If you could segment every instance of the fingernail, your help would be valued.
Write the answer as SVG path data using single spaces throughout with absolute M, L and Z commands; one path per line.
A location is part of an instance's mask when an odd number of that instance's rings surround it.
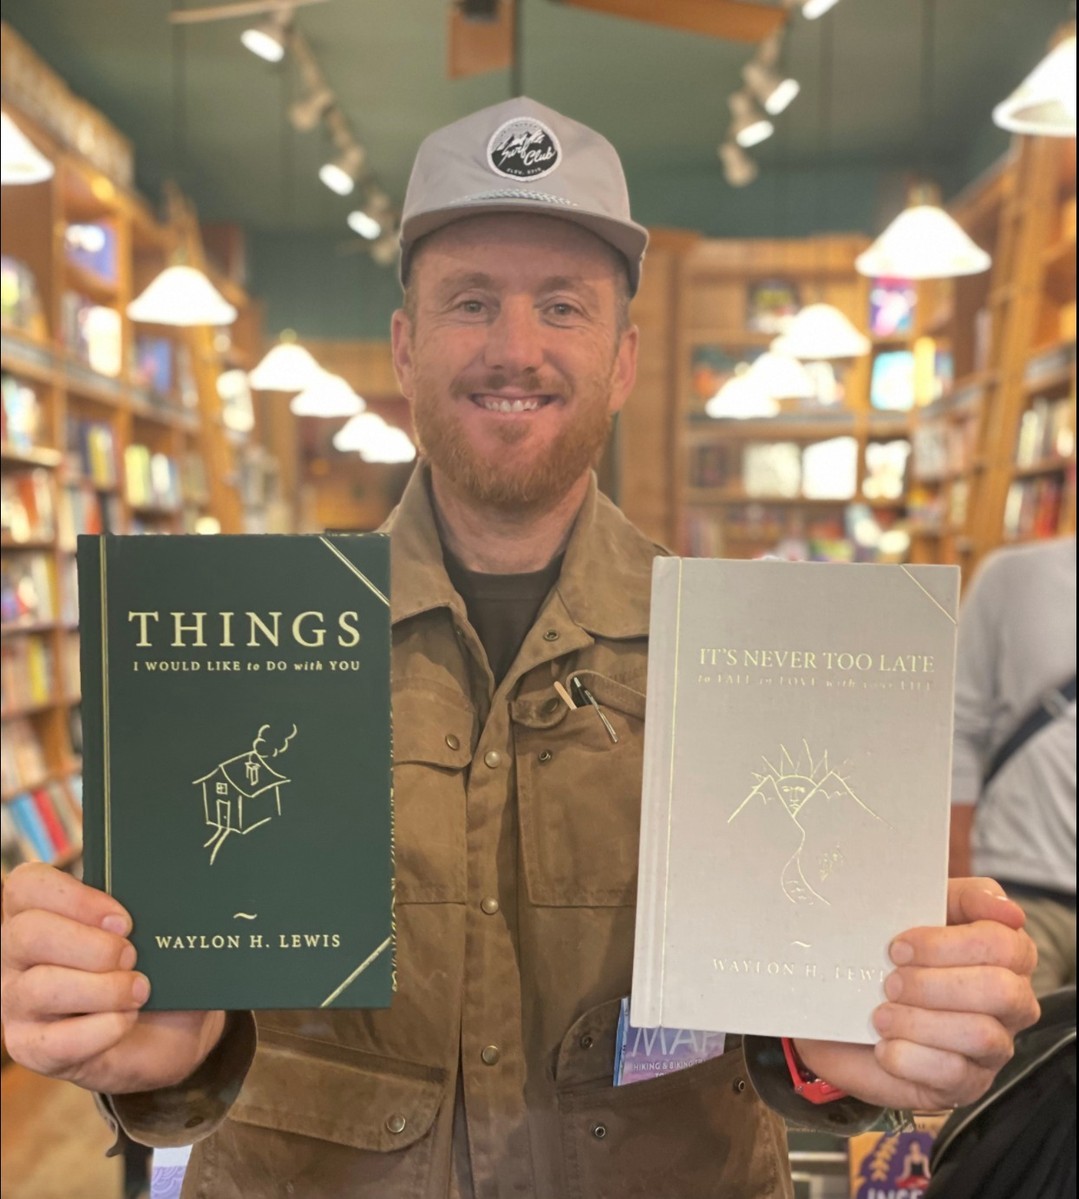
M 132 985 L 132 996 L 135 1002 L 140 1005 L 144 1003 L 148 998 L 150 993 L 150 987 L 149 980 L 142 974 L 137 975 Z
M 895 1001 L 899 999 L 902 993 L 903 987 L 903 982 L 901 977 L 896 971 L 887 976 L 884 986 L 885 993 L 889 1000 Z
M 897 965 L 903 965 L 908 964 L 914 959 L 914 948 L 907 942 L 899 940 L 893 942 L 890 948 L 890 956 L 892 961 Z
M 131 924 L 129 920 L 126 916 L 119 914 L 111 914 L 103 918 L 101 924 L 103 929 L 121 936 L 126 936 L 131 928 Z
M 137 956 L 135 948 L 132 944 L 126 943 L 121 952 L 119 958 L 119 968 L 122 970 L 129 970 L 133 968 L 135 964 Z
M 892 1027 L 894 1022 L 893 1016 L 891 1010 L 886 1006 L 880 1006 L 873 1013 L 872 1020 L 873 1024 L 877 1031 L 883 1035 L 888 1033 Z

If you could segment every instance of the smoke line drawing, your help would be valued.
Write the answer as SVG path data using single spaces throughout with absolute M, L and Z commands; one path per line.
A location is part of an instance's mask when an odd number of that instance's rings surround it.
M 232 833 L 245 836 L 282 814 L 282 791 L 292 781 L 272 765 L 270 761 L 283 755 L 299 731 L 294 722 L 289 732 L 282 736 L 268 724 L 261 725 L 249 749 L 220 763 L 209 772 L 193 781 L 193 785 L 201 788 L 204 824 L 214 831 L 203 847 L 210 850 L 210 865 L 214 864 L 223 845 Z

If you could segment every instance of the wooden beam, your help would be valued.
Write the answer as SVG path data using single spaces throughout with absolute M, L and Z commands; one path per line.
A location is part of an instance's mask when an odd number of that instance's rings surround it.
M 728 40 L 748 42 L 759 42 L 774 33 L 786 23 L 787 13 L 783 7 L 765 6 L 745 0 L 560 0 L 567 5 Z

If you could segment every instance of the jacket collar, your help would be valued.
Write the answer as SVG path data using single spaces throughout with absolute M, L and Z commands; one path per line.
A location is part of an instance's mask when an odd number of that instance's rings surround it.
M 615 639 L 647 636 L 652 559 L 668 551 L 646 539 L 599 490 L 594 474 L 568 542 L 556 590 L 572 620 L 591 634 Z M 382 527 L 391 537 L 391 606 L 394 625 L 440 607 L 449 608 L 462 621 L 466 619 L 463 602 L 454 589 L 444 567 L 442 549 L 428 488 L 428 468 L 422 462 L 413 473 L 401 500 Z

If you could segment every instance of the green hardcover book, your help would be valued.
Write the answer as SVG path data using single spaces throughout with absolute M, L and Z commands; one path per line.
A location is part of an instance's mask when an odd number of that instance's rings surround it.
M 85 880 L 115 896 L 132 913 L 139 967 L 151 980 L 150 1009 L 388 1007 L 394 984 L 390 684 L 389 539 L 382 535 L 306 536 L 80 536 L 78 550 L 84 743 Z

